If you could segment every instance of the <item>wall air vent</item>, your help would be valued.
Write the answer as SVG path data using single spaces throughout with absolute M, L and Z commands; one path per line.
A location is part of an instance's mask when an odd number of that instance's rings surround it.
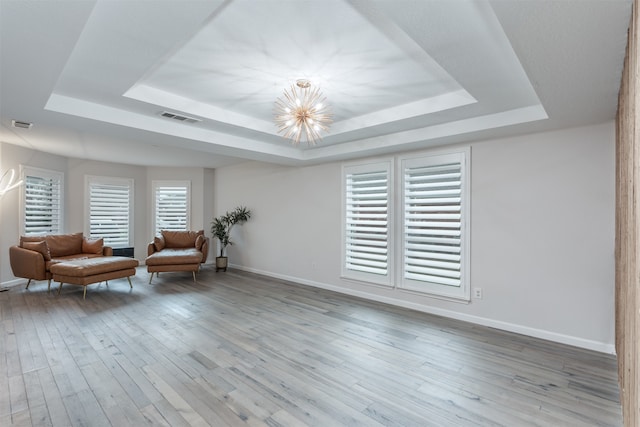
M 175 113 L 164 111 L 160 113 L 161 118 L 162 117 L 167 118 L 187 123 L 195 123 L 200 122 L 203 120 L 195 118 L 182 115 Z
M 16 128 L 30 129 L 33 125 L 33 123 L 29 122 L 19 121 L 15 120 L 12 120 L 12 126 Z

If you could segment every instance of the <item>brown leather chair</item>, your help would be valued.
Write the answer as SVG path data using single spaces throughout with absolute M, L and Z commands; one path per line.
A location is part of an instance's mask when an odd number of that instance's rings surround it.
M 209 238 L 204 236 L 204 230 L 196 231 L 178 231 L 162 230 L 159 236 L 155 237 L 153 242 L 149 243 L 148 248 L 148 256 L 146 260 L 147 271 L 151 273 L 149 283 L 151 283 L 153 277 L 153 273 L 166 272 L 191 271 L 193 275 L 194 283 L 196 280 L 196 273 L 199 269 L 200 265 L 206 261 L 208 254 Z

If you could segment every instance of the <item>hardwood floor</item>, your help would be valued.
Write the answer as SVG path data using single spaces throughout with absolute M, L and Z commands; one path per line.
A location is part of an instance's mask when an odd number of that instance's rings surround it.
M 237 271 L 216 273 L 209 265 L 198 275 L 199 284 L 194 284 L 190 273 L 164 273 L 149 286 L 146 270 L 139 269 L 131 291 L 126 279 L 90 286 L 84 302 L 80 286 L 65 286 L 60 297 L 47 293 L 46 282 L 33 283 L 27 291 L 22 285 L 0 295 L 0 425 L 108 426 L 147 425 L 194 426 L 512 426 L 562 426 L 621 425 L 615 357 L 385 305 Z

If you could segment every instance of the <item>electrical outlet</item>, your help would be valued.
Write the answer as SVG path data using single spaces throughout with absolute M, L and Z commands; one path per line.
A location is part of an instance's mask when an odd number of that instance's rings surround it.
M 482 299 L 482 288 L 474 288 L 474 297 L 477 299 Z

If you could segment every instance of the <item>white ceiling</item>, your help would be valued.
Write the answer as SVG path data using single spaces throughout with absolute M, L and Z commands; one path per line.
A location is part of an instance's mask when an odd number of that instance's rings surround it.
M 614 118 L 632 0 L 262 0 L 64 1 L 0 0 L 0 141 L 70 157 L 146 165 L 217 167 L 249 159 L 289 164 L 308 164 L 602 122 Z M 272 119 L 274 102 L 294 81 L 304 77 L 321 88 L 331 107 L 334 123 L 317 146 L 293 146 L 279 135 Z M 202 120 L 194 124 L 159 117 L 164 110 Z M 12 128 L 11 119 L 35 123 L 30 130 Z

